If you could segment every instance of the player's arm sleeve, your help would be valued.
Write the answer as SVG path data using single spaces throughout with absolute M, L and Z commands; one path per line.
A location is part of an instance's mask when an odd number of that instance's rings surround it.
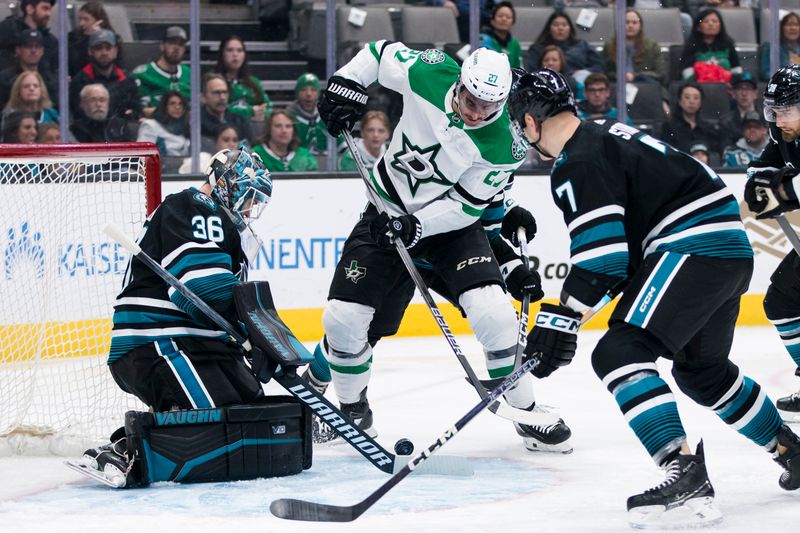
M 215 242 L 208 239 L 208 232 L 213 236 L 223 236 L 222 221 L 220 215 L 208 215 L 199 212 L 195 215 L 180 213 L 165 213 L 162 223 L 162 239 L 163 257 L 161 265 L 216 311 L 226 317 L 234 316 L 233 288 L 239 281 L 233 272 L 232 257 Z M 198 322 L 208 323 L 208 319 L 191 301 L 171 287 L 167 291 L 171 301 Z
M 599 166 L 583 162 L 565 163 L 554 170 L 551 176 L 553 199 L 562 212 L 570 234 L 570 253 L 571 269 L 562 288 L 562 301 L 580 313 L 598 303 L 608 290 L 627 277 L 629 252 L 624 224 L 626 194 L 624 181 L 618 180 Z
M 336 75 L 355 81 L 366 87 L 377 81 L 384 87 L 403 93 L 408 84 L 408 70 L 416 61 L 419 55 L 418 51 L 407 48 L 403 43 L 384 40 L 368 43 L 347 64 L 337 71 Z
M 480 220 L 487 237 L 491 240 L 499 236 L 504 216 L 507 211 L 517 203 L 509 196 L 509 191 L 513 184 L 514 176 L 511 175 L 503 189 L 494 196 L 482 213 Z

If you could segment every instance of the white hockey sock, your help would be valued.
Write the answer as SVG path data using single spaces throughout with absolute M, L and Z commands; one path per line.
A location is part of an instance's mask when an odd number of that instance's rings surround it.
M 368 343 L 359 354 L 351 354 L 337 351 L 330 346 L 327 354 L 334 388 L 340 404 L 353 403 L 360 401 L 360 393 L 368 384 L 371 372 L 372 351 Z

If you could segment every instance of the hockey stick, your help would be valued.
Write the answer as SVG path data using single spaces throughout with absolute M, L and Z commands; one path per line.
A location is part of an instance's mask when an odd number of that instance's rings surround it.
M 779 214 L 774 217 L 780 227 L 790 242 L 793 248 L 798 255 L 800 255 L 800 239 L 787 219 L 784 214 Z M 779 151 L 787 167 L 795 168 L 789 157 L 787 148 L 784 142 L 779 141 L 778 144 Z
M 338 434 L 375 466 L 388 474 L 392 474 L 398 466 L 395 455 L 389 452 L 356 425 L 349 423 L 347 417 L 320 393 L 296 375 L 292 369 L 288 373 L 280 367 L 274 374 L 274 379 L 293 395 L 309 407 L 316 415 L 327 423 Z M 133 256 L 147 265 L 151 270 L 182 295 L 192 302 L 195 306 L 218 326 L 224 330 L 236 343 L 249 352 L 251 348 L 250 342 L 223 317 L 179 280 L 143 251 L 139 245 L 114 224 L 109 224 L 103 228 L 103 232 L 127 249 Z M 441 461 L 436 471 L 436 465 L 428 469 L 432 473 L 454 475 L 472 475 L 471 470 L 462 458 L 450 457 L 445 461 Z
M 395 246 L 409 274 L 459 362 L 466 373 L 469 381 L 481 398 L 485 398 L 487 393 L 465 356 L 415 265 L 404 243 L 399 239 L 394 239 Z M 366 186 L 369 196 L 379 213 L 387 212 L 383 199 L 374 191 L 370 182 L 369 174 L 354 143 L 352 135 L 346 130 L 343 134 L 348 147 L 352 154 L 360 175 Z M 496 401 L 489 405 L 489 410 L 501 417 L 512 421 L 532 425 L 541 423 L 541 417 L 537 414 L 512 407 L 507 404 Z
M 318 503 L 295 499 L 281 499 L 273 501 L 270 506 L 271 513 L 277 517 L 290 520 L 325 522 L 349 522 L 355 520 L 385 495 L 401 481 L 428 459 L 442 447 L 487 406 L 508 389 L 515 385 L 518 380 L 539 362 L 532 357 L 504 379 L 500 385 L 486 394 L 481 401 L 451 427 L 446 430 L 436 441 L 412 459 L 400 470 L 363 500 L 356 504 L 349 506 L 340 506 Z

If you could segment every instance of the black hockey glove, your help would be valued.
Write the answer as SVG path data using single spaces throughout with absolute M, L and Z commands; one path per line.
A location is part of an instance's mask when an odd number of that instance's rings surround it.
M 770 168 L 748 168 L 748 180 L 745 187 L 745 199 L 750 209 L 757 214 L 757 219 L 772 218 L 785 212 L 799 208 L 798 199 L 792 185 L 792 179 L 799 174 L 800 170 L 790 167 L 784 167 L 780 169 Z
M 542 304 L 533 328 L 528 337 L 524 353 L 529 356 L 537 357 L 539 362 L 532 371 L 533 375 L 540 378 L 547 377 L 558 368 L 570 364 L 575 354 L 577 346 L 577 333 L 580 326 L 581 314 L 565 306 L 549 304 Z
M 527 240 L 531 241 L 534 237 L 537 231 L 537 226 L 533 215 L 527 210 L 519 206 L 515 206 L 507 212 L 503 218 L 500 232 L 502 236 L 509 240 L 515 246 L 519 246 L 517 231 L 519 227 L 525 228 Z
M 327 87 L 322 93 L 318 105 L 319 116 L 326 125 L 328 131 L 333 137 L 337 137 L 345 131 L 349 132 L 361 118 L 364 112 L 368 97 L 366 89 L 360 83 L 338 76 L 332 76 L 328 81 Z
M 398 236 L 407 249 L 411 249 L 420 240 L 422 233 L 421 222 L 413 215 L 406 215 L 391 219 L 387 213 L 380 213 L 370 222 L 370 233 L 374 241 L 382 248 L 393 248 L 394 238 Z
M 531 271 L 523 265 L 519 265 L 510 272 L 505 278 L 505 282 L 509 292 L 515 299 L 521 301 L 526 294 L 530 294 L 531 302 L 535 302 L 543 298 L 544 294 L 542 290 L 540 275 L 535 270 Z

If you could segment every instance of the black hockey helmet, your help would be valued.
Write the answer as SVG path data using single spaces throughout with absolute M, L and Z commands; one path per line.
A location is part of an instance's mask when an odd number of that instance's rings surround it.
M 546 68 L 542 68 L 520 76 L 513 85 L 508 102 L 509 113 L 512 123 L 524 130 L 524 113 L 530 114 L 538 126 L 545 120 L 563 111 L 569 111 L 577 115 L 573 94 L 566 80 L 562 74 Z
M 781 68 L 773 74 L 767 85 L 764 94 L 764 114 L 766 119 L 770 122 L 776 122 L 776 108 L 795 108 L 800 107 L 800 65 L 789 65 Z M 797 115 L 800 116 L 800 111 L 799 109 Z

